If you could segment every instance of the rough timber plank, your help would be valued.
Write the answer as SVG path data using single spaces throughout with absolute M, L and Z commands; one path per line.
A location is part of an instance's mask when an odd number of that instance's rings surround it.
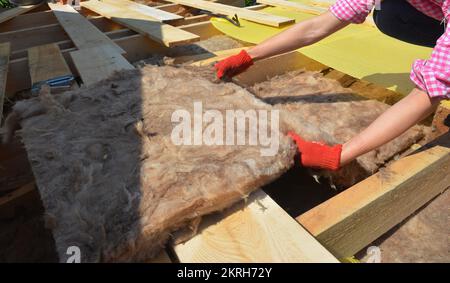
M 125 69 L 129 70 L 134 68 L 128 61 L 111 46 L 104 45 L 96 47 L 84 49 L 72 52 L 70 54 L 77 69 L 85 85 L 88 86 L 107 78 L 116 71 L 125 70 Z
M 19 6 L 15 8 L 11 9 L 9 9 L 1 13 L 0 14 L 0 23 L 2 23 L 11 19 L 19 15 L 23 14 L 32 10 L 40 6 L 42 4 L 39 4 L 37 5 Z
M 428 146 L 416 153 L 396 161 L 385 169 L 298 217 L 298 221 L 338 258 L 352 256 L 410 215 L 437 195 L 450 186 L 450 135 L 448 134 L 435 143 L 443 145 Z
M 123 8 L 124 7 L 134 11 L 156 19 L 163 22 L 166 21 L 179 20 L 184 18 L 179 15 L 161 10 L 141 4 L 132 1 L 124 0 L 102 0 L 103 3 L 106 3 Z
M 339 262 L 327 250 L 318 243 L 315 239 L 268 196 L 260 190 L 249 196 L 247 204 L 242 202 L 220 214 L 210 217 L 206 217 L 200 228 L 200 233 L 190 240 L 183 244 L 176 245 L 174 249 L 181 262 L 314 262 Z
M 293 19 L 272 15 L 267 14 L 262 12 L 254 11 L 243 8 L 236 7 L 230 6 L 223 4 L 211 2 L 200 0 L 168 0 L 174 3 L 192 7 L 209 11 L 215 13 L 231 16 L 237 15 L 240 18 L 259 23 L 272 26 L 279 27 L 288 24 L 294 23 Z
M 32 85 L 52 79 L 64 76 L 71 75 L 71 73 L 67 64 L 63 57 L 58 45 L 53 43 L 53 44 L 42 45 L 28 49 L 28 59 L 31 79 Z
M 129 28 L 147 36 L 152 39 L 169 47 L 185 43 L 196 41 L 200 39 L 200 37 L 196 35 L 177 28 L 160 22 L 151 17 L 149 17 L 141 13 L 129 9 L 125 9 L 94 0 L 82 2 L 82 6 L 110 19 Z
M 8 42 L 6 43 L 1 43 L 0 46 L 0 124 L 1 124 L 3 113 L 3 106 L 5 94 L 7 75 L 9 67 L 10 45 Z
M 48 3 L 49 6 L 66 32 L 78 49 L 90 48 L 102 45 L 110 45 L 120 53 L 122 54 L 126 52 L 123 50 L 104 34 L 99 30 L 84 17 L 78 13 L 75 9 L 68 5 L 64 5 Z

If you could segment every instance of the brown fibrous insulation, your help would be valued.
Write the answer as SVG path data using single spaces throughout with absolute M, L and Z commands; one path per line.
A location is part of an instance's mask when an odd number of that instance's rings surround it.
M 283 122 L 284 131 L 294 131 L 308 141 L 322 141 L 331 145 L 345 143 L 365 129 L 380 115 L 390 107 L 386 104 L 375 100 L 368 100 L 341 86 L 338 81 L 325 78 L 321 73 L 297 70 L 254 85 L 249 89 L 256 95 L 280 110 L 280 115 Z M 355 161 L 336 172 L 321 172 L 330 179 L 332 185 L 341 188 L 346 188 L 364 179 L 373 174 L 388 161 L 424 137 L 427 131 L 426 127 L 416 125 L 399 137 L 375 150 L 361 156 Z
M 20 134 L 24 141 L 46 212 L 46 219 L 52 230 L 60 260 L 66 262 L 68 246 L 80 247 L 82 262 L 140 261 L 148 259 L 157 254 L 168 240 L 171 233 L 193 222 L 200 216 L 221 210 L 244 198 L 252 191 L 277 178 L 293 164 L 295 145 L 285 136 L 281 136 L 278 155 L 266 157 L 261 155 L 260 146 L 191 145 L 175 145 L 171 139 L 173 125 L 170 118 L 175 110 L 184 109 L 192 113 L 193 102 L 202 102 L 204 109 L 215 109 L 222 112 L 228 109 L 251 109 L 272 110 L 272 106 L 262 102 L 244 89 L 231 83 L 215 84 L 202 77 L 200 71 L 190 68 L 160 67 L 147 66 L 141 69 L 119 73 L 107 80 L 90 87 L 57 95 L 50 95 L 44 92 L 38 97 L 17 103 L 13 110 L 22 117 Z

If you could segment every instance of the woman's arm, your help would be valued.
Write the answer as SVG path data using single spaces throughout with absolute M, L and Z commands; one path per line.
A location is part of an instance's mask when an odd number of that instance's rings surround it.
M 349 141 L 343 145 L 340 162 L 341 167 L 359 156 L 379 147 L 399 136 L 411 127 L 425 118 L 435 110 L 442 98 L 430 98 L 427 93 L 418 89 L 414 89 L 409 95 L 391 107 L 374 121 L 371 125 Z
M 250 56 L 253 60 L 257 60 L 266 58 L 298 49 L 299 48 L 313 44 L 341 29 L 348 25 L 349 23 L 340 20 L 329 11 L 321 15 L 299 23 L 252 48 L 247 51 Z
M 340 20 L 331 12 L 329 11 L 321 15 L 299 23 L 275 36 L 248 50 L 249 51 L 242 50 L 239 54 L 231 56 L 217 63 L 215 67 L 218 79 L 229 79 L 245 71 L 257 60 L 288 52 L 314 43 L 324 38 L 349 24 L 349 22 Z
M 363 154 L 375 149 L 399 136 L 418 122 L 425 118 L 434 111 L 442 97 L 434 98 L 430 98 L 428 94 L 416 88 L 406 97 L 394 105 L 381 115 L 370 125 L 359 134 L 343 145 L 337 145 L 331 146 L 318 142 L 311 142 L 303 140 L 300 136 L 290 131 L 289 135 L 296 143 L 301 154 L 301 164 L 306 167 L 310 167 L 331 170 L 337 170 Z

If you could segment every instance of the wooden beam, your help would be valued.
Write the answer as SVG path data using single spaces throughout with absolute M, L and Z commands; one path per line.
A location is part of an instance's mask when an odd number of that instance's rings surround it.
M 21 30 L 2 33 L 0 35 L 0 42 L 10 42 L 12 50 L 18 50 L 27 49 L 31 47 L 69 39 L 69 38 L 62 28 L 57 22 L 53 24 L 23 29 Z
M 21 207 L 25 207 L 29 209 L 32 207 L 34 208 L 40 204 L 40 199 L 39 193 L 35 186 L 35 182 L 30 182 L 5 195 L 0 197 L 0 219 L 10 219 L 15 217 L 16 213 Z
M 93 25 L 86 18 L 81 15 L 73 8 L 69 5 L 64 5 L 48 3 L 49 6 L 68 35 L 77 47 L 79 49 L 90 48 L 104 45 L 108 45 L 121 54 L 126 53 L 104 34 Z
M 198 35 L 200 38 L 200 40 L 208 39 L 209 38 L 216 35 L 223 35 L 220 31 L 215 28 L 210 21 L 205 21 L 207 22 L 202 22 L 184 25 L 178 26 L 178 28 L 191 33 Z
M 161 22 L 177 20 L 183 19 L 183 17 L 179 15 L 151 7 L 131 1 L 125 0 L 102 0 L 102 2 L 123 8 L 127 8 L 153 18 Z
M 36 5 L 18 6 L 18 7 L 6 10 L 1 13 L 0 14 L 0 23 L 2 23 L 11 19 L 12 19 L 17 16 L 23 14 L 32 10 L 38 7 L 43 4 L 38 4 Z
M 0 125 L 1 125 L 3 114 L 3 107 L 5 95 L 7 76 L 9 68 L 10 45 L 9 43 L 8 43 L 1 43 L 0 46 Z
M 58 45 L 53 43 L 51 44 L 43 45 L 35 47 L 28 49 L 28 58 L 30 74 L 32 85 L 47 81 L 47 80 L 54 79 L 59 77 L 70 76 L 72 75 L 68 66 L 66 62 L 63 57 Z
M 242 202 L 227 210 L 222 213 L 206 217 L 201 224 L 199 233 L 195 237 L 183 244 L 175 245 L 174 250 L 181 262 L 251 262 L 256 263 L 267 262 L 339 262 L 327 250 L 318 243 L 315 239 L 268 196 L 263 191 L 259 190 L 250 195 L 247 203 Z
M 33 182 L 31 182 L 21 187 L 16 190 L 1 197 L 0 198 L 0 207 L 2 207 L 7 204 L 8 204 L 24 195 L 29 193 L 35 190 L 35 183 Z
M 31 27 L 42 26 L 52 24 L 57 22 L 56 18 L 51 10 L 46 11 L 38 12 L 29 14 L 25 14 L 17 16 L 14 18 L 0 25 L 0 33 L 3 32 L 13 31 Z
M 0 42 L 10 42 L 12 51 L 14 50 L 11 55 L 11 59 L 17 59 L 26 55 L 28 48 L 51 43 L 56 43 L 64 41 L 72 42 L 56 19 L 51 11 L 54 21 L 53 21 L 44 25 L 36 25 L 26 26 L 22 29 L 0 33 Z M 125 28 L 120 25 L 115 23 L 101 16 L 97 16 L 89 19 L 89 22 L 105 33 L 107 33 Z M 31 15 L 23 15 L 27 17 Z
M 393 164 L 320 205 L 301 215 L 297 219 L 304 227 L 318 239 L 320 243 L 333 253 L 336 257 L 340 258 L 352 256 L 402 221 L 447 188 L 450 184 L 450 133 L 432 144 L 421 149 L 417 152 L 394 162 Z
M 91 48 L 87 48 L 72 52 L 70 54 L 77 69 L 85 85 L 89 86 L 107 78 L 115 72 L 117 71 L 135 69 L 122 55 L 117 52 L 117 50 L 110 45 L 102 45 Z
M 135 62 L 149 57 L 155 54 L 166 54 L 168 49 L 168 48 L 153 41 L 146 37 L 128 30 L 120 30 L 108 32 L 105 34 L 113 38 L 114 42 L 127 52 L 127 53 L 123 55 L 129 62 Z M 27 57 L 23 57 L 10 61 L 9 76 L 6 92 L 7 96 L 11 98 L 19 91 L 31 88 L 31 81 L 29 76 L 22 76 L 28 72 L 28 66 Z M 69 53 L 77 50 L 73 48 L 73 43 L 67 38 L 69 40 L 57 42 L 65 59 L 74 75 L 75 76 L 79 75 L 77 70 L 73 64 L 72 59 Z
M 257 11 L 253 11 L 248 9 L 230 6 L 218 3 L 210 2 L 202 0 L 168 0 L 171 2 L 200 9 L 209 11 L 215 13 L 229 16 L 234 17 L 232 16 L 236 15 L 240 18 L 259 23 L 272 26 L 279 27 L 284 25 L 291 24 L 296 20 L 269 14 Z
M 171 47 L 173 46 L 191 42 L 197 41 L 201 38 L 196 35 L 163 23 L 153 18 L 132 10 L 111 5 L 95 0 L 87 1 L 81 3 L 82 6 L 108 18 L 131 29 L 143 34 L 156 41 L 161 43 L 166 46 Z
M 153 7 L 159 10 L 166 11 L 171 13 L 175 13 L 179 11 L 179 10 L 182 6 L 177 4 L 171 3 L 167 3 L 169 4 L 164 4 Z

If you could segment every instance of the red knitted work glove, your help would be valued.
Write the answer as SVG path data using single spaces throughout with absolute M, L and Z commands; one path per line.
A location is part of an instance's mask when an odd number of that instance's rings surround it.
M 342 148 L 342 145 L 329 146 L 323 143 L 319 142 L 309 142 L 304 140 L 294 132 L 289 132 L 288 136 L 292 138 L 295 142 L 301 155 L 300 158 L 301 164 L 305 167 L 309 167 L 330 170 L 335 171 L 340 168 L 340 160 Z
M 218 79 L 226 78 L 230 78 L 243 72 L 249 68 L 253 63 L 252 59 L 244 49 L 239 54 L 231 56 L 225 59 L 220 61 L 214 66 L 217 72 L 216 74 Z

